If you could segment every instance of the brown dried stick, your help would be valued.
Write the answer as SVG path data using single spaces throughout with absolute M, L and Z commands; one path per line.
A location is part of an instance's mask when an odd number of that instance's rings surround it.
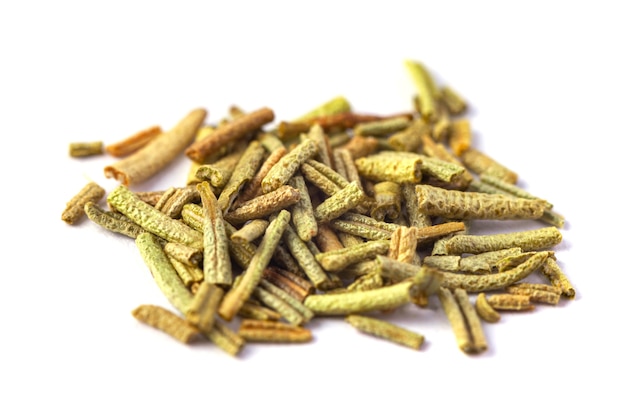
M 109 154 L 116 157 L 124 157 L 138 150 L 162 133 L 161 127 L 155 125 L 142 130 L 118 142 L 110 144 L 105 147 L 105 151 Z
M 265 107 L 255 111 L 241 116 L 229 123 L 218 127 L 218 128 L 203 139 L 195 142 L 186 149 L 185 154 L 191 159 L 202 164 L 206 158 L 218 150 L 224 145 L 231 143 L 243 137 L 247 134 L 256 131 L 264 125 L 274 120 L 274 112 L 270 109 Z

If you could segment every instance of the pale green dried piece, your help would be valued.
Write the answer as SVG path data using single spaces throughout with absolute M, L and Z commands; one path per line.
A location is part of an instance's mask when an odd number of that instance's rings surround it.
M 389 181 L 384 181 L 374 184 L 375 201 L 374 205 L 371 209 L 371 216 L 378 221 L 383 221 L 387 218 L 391 220 L 395 220 L 400 216 L 402 199 L 401 186 L 397 183 Z
M 132 311 L 132 315 L 139 321 L 152 327 L 162 331 L 172 337 L 183 343 L 190 343 L 200 338 L 201 332 L 196 328 L 181 317 L 170 311 L 162 307 L 154 305 L 141 305 Z
M 262 181 L 271 169 L 287 152 L 287 151 L 281 141 L 280 146 L 272 150 L 252 179 L 244 187 L 239 194 L 231 209 L 236 209 L 245 202 L 254 198 L 262 194 Z
M 419 350 L 424 341 L 424 336 L 388 322 L 373 318 L 354 314 L 347 316 L 345 320 L 354 327 L 360 331 L 395 343 Z
M 502 293 L 504 294 L 494 294 L 487 297 L 487 301 L 494 310 L 517 311 L 532 310 L 536 307 L 531 303 L 530 296 L 526 295 L 518 294 Z
M 330 168 L 332 166 L 332 162 L 331 147 L 325 134 L 323 129 L 319 123 L 314 123 L 309 129 L 307 133 L 302 135 L 300 140 L 307 139 L 311 139 L 317 144 L 319 160 L 322 162 L 315 161 Z
M 285 148 L 284 144 L 274 133 L 266 132 L 262 131 L 257 135 L 256 140 L 258 140 L 267 151 L 267 152 L 272 153 L 281 148 Z
M 463 257 L 459 255 L 442 255 L 428 256 L 424 258 L 424 264 L 439 269 L 456 272 L 462 272 L 478 274 L 484 274 L 492 272 L 492 270 L 497 269 L 498 262 L 505 258 L 521 254 L 521 249 L 516 247 L 502 250 L 482 253 L 471 256 Z
M 329 139 L 329 144 L 333 150 L 340 147 L 346 144 L 351 140 L 353 136 L 350 134 L 346 132 L 337 132 L 339 133 L 334 133 L 330 134 Z
M 542 264 L 541 273 L 548 278 L 553 285 L 559 288 L 564 296 L 571 299 L 574 299 L 576 294 L 575 290 L 570 281 L 566 275 L 562 270 L 556 261 L 556 260 L 550 257 Z
M 549 256 L 549 252 L 538 252 L 525 262 L 515 268 L 505 272 L 490 274 L 465 274 L 443 271 L 423 265 L 420 270 L 426 275 L 440 280 L 441 286 L 449 288 L 461 288 L 469 292 L 479 292 L 496 290 L 505 287 L 521 280 L 529 275 L 543 264 Z
M 146 231 L 143 228 L 124 216 L 120 216 L 120 213 L 105 211 L 92 202 L 87 202 L 84 207 L 84 212 L 90 220 L 102 227 L 113 232 L 125 235 L 134 239 L 141 233 Z
M 273 295 L 279 298 L 286 303 L 295 310 L 302 316 L 303 320 L 299 324 L 305 323 L 311 320 L 314 316 L 313 312 L 309 309 L 299 300 L 293 297 L 288 293 L 277 286 L 266 280 L 262 279 L 259 283 L 259 287 Z
M 288 322 L 294 325 L 298 326 L 304 323 L 306 320 L 302 314 L 284 300 L 261 287 L 257 286 L 253 291 L 253 295 L 265 305 L 276 311 Z
M 179 218 L 184 205 L 195 202 L 199 200 L 199 195 L 194 185 L 185 187 L 172 187 L 165 192 L 157 202 L 154 207 L 172 218 Z
M 258 284 L 262 277 L 263 271 L 268 265 L 278 245 L 291 217 L 289 212 L 282 210 L 270 223 L 256 252 L 251 260 L 238 285 L 235 285 L 224 297 L 218 311 L 220 316 L 229 322 L 235 316 L 243 304 L 250 296 Z
M 418 210 L 427 215 L 436 216 L 452 219 L 484 219 L 501 220 L 524 219 L 536 219 L 541 217 L 545 209 L 545 202 L 538 200 L 531 200 L 496 194 L 489 194 L 474 192 L 451 190 L 420 184 L 415 186 L 418 200 Z
M 74 157 L 84 157 L 96 155 L 100 155 L 104 153 L 104 147 L 102 141 L 94 141 L 90 142 L 74 142 L 70 143 L 69 148 L 69 156 Z
M 397 117 L 391 117 L 380 120 L 360 123 L 355 126 L 353 131 L 355 135 L 368 136 L 386 136 L 407 128 L 412 120 L 404 116 L 399 116 Z
M 466 291 L 460 288 L 456 288 L 454 291 L 454 295 L 465 319 L 472 341 L 471 348 L 469 353 L 480 353 L 488 349 L 487 342 L 480 319 L 475 309 L 468 296 Z
M 347 292 L 336 294 L 315 294 L 308 296 L 303 303 L 317 315 L 343 315 L 366 312 L 376 310 L 388 310 L 396 308 L 408 303 L 411 299 L 410 293 L 415 284 L 412 282 L 404 282 L 373 290 L 353 292 Z
M 420 228 L 433 225 L 430 216 L 423 213 L 418 210 L 419 203 L 414 184 L 402 184 L 401 187 L 405 210 L 408 218 L 409 225 L 413 227 Z
M 304 273 L 313 283 L 316 288 L 321 288 L 330 283 L 330 280 L 328 275 L 317 261 L 314 254 L 311 251 L 305 242 L 301 240 L 295 231 L 290 225 L 284 230 L 283 241 L 291 254 L 296 261 L 298 265 Z
M 175 258 L 179 261 L 191 266 L 197 266 L 201 264 L 203 259 L 203 250 L 199 248 L 195 248 L 182 244 L 175 242 L 167 242 L 164 246 L 164 250 L 168 256 Z
M 385 285 L 384 284 L 382 277 L 378 271 L 372 271 L 355 279 L 345 290 L 350 291 L 363 291 L 381 288 Z
M 293 257 L 285 244 L 283 242 L 277 246 L 274 255 L 272 259 L 280 266 L 284 269 L 294 274 L 301 276 L 305 276 L 305 274 L 298 263 L 298 261 Z
M 356 159 L 355 164 L 360 175 L 365 178 L 376 182 L 387 181 L 395 182 L 400 184 L 411 183 L 417 183 L 421 181 L 422 175 L 421 169 L 422 161 L 421 157 L 417 154 L 412 158 L 395 156 L 395 152 L 387 151 L 383 151 L 376 154 Z
M 300 197 L 299 201 L 294 204 L 291 212 L 292 214 L 292 222 L 299 237 L 305 242 L 309 241 L 318 234 L 318 225 L 314 215 L 314 211 L 311 200 L 305 180 L 301 175 L 294 175 L 289 183 L 294 189 L 298 190 Z
M 306 162 L 302 165 L 304 166 L 306 165 L 314 169 L 329 180 L 336 184 L 339 189 L 346 187 L 350 182 L 336 171 L 330 166 L 322 163 L 313 159 L 311 159 Z
M 327 272 L 328 282 L 323 283 L 319 288 L 321 290 L 326 291 L 337 288 L 343 286 L 343 282 L 339 276 L 333 272 Z M 320 249 L 319 249 L 314 241 L 305 242 L 305 243 L 311 254 L 315 257 L 322 253 Z
M 201 233 L 191 228 L 184 223 L 174 219 L 156 209 L 152 206 L 142 201 L 124 185 L 119 185 L 108 195 L 107 200 L 110 205 L 118 211 L 124 214 L 133 221 L 147 231 L 152 233 L 166 240 L 185 244 L 194 247 L 202 247 L 203 238 Z
M 375 259 L 375 267 L 380 273 L 383 278 L 389 282 L 394 283 L 409 279 L 413 279 L 418 276 L 421 268 L 420 265 L 410 263 L 402 262 L 388 256 L 378 255 Z
M 203 233 L 203 221 L 204 223 L 202 207 L 200 205 L 191 203 L 184 206 L 181 212 L 181 218 L 182 222 L 198 232 Z
M 525 231 L 486 235 L 459 235 L 453 236 L 446 240 L 443 248 L 446 254 L 452 255 L 457 254 L 471 253 L 476 254 L 512 248 L 519 248 L 523 251 L 535 251 L 549 248 L 560 243 L 562 239 L 562 235 L 556 227 L 547 227 L 538 229 Z
M 422 147 L 421 151 L 423 154 L 435 159 L 459 166 L 459 167 L 463 168 L 463 172 L 455 179 L 454 183 L 457 185 L 458 189 L 467 189 L 469 184 L 474 180 L 474 176 L 467 170 L 457 157 L 453 155 L 449 149 L 441 143 L 436 142 L 428 135 L 424 135 L 422 138 Z M 436 132 L 433 130 L 433 137 L 436 137 Z M 441 119 L 438 123 L 442 123 Z
M 417 89 L 418 95 L 420 113 L 423 119 L 428 120 L 434 119 L 436 115 L 436 101 L 439 97 L 439 93 L 429 72 L 421 62 L 406 60 L 405 65 Z
M 468 106 L 465 100 L 454 90 L 448 86 L 443 86 L 440 88 L 441 100 L 445 105 L 449 112 L 453 115 L 459 115 L 465 112 Z
M 557 305 L 560 300 L 561 290 L 553 286 L 544 286 L 551 288 L 548 290 L 537 288 L 522 286 L 523 283 L 512 285 L 505 288 L 508 293 L 528 296 L 531 302 L 548 304 L 553 305 Z M 534 284 L 538 286 L 543 284 Z
M 504 257 L 498 260 L 494 265 L 497 272 L 504 272 L 512 269 L 527 261 L 529 259 L 538 252 L 534 251 L 530 251 Z M 554 251 L 549 251 L 549 257 L 554 257 Z
M 392 231 L 379 229 L 373 226 L 354 221 L 346 220 L 340 218 L 334 220 L 330 223 L 335 231 L 363 238 L 369 240 L 390 239 Z M 344 246 L 351 246 L 353 245 L 344 243 Z M 340 239 L 343 235 L 339 235 Z
M 236 356 L 245 345 L 245 340 L 240 336 L 234 332 L 218 319 L 216 319 L 210 332 L 204 334 L 205 336 L 221 349 L 232 356 Z
M 538 220 L 558 228 L 563 228 L 565 224 L 565 218 L 560 214 L 551 209 L 552 204 L 529 193 L 513 184 L 508 183 L 490 175 L 483 175 L 479 181 L 475 179 L 470 182 L 468 187 L 468 191 L 472 191 L 493 194 L 502 194 L 514 196 L 521 198 L 533 199 L 542 201 L 546 204 L 546 208 L 541 216 Z M 491 179 L 490 182 L 482 181 L 482 178 L 487 178 Z M 499 186 L 492 185 L 497 182 Z
M 144 261 L 148 267 L 157 285 L 172 305 L 183 314 L 185 314 L 193 298 L 192 294 L 182 281 L 163 250 L 159 240 L 152 233 L 144 232 L 139 235 L 136 239 L 136 244 Z
M 390 245 L 390 240 L 377 240 L 363 243 L 362 244 L 341 249 L 320 253 L 316 255 L 316 259 L 325 270 L 335 272 L 343 269 L 350 265 L 388 252 Z
M 349 212 L 343 215 L 341 219 L 357 222 L 366 225 L 371 226 L 378 229 L 393 232 L 401 226 L 393 223 L 388 223 L 383 221 L 379 221 L 371 217 L 362 214 Z
M 434 178 L 445 183 L 452 183 L 459 180 L 459 178 L 465 174 L 465 169 L 460 165 L 435 158 L 422 155 L 421 158 L 422 162 L 421 169 L 423 175 L 428 175 L 430 178 Z
M 243 149 L 232 152 L 213 163 L 200 165 L 196 169 L 195 176 L 198 181 L 206 181 L 214 187 L 221 189 L 225 187 L 232 175 L 238 162 L 242 157 L 244 150 Z
M 317 154 L 318 150 L 317 144 L 313 140 L 305 139 L 293 149 L 283 156 L 269 171 L 262 181 L 261 186 L 264 193 L 270 192 L 287 183 L 305 161 Z
M 509 169 L 484 153 L 472 147 L 470 147 L 463 152 L 460 156 L 462 162 L 466 168 L 478 175 L 488 175 L 499 178 L 504 181 L 512 184 L 516 184 L 518 179 L 518 174 Z
M 501 317 L 499 312 L 494 309 L 489 303 L 484 292 L 480 292 L 476 297 L 475 304 L 475 308 L 478 315 L 485 321 L 490 323 L 494 323 L 499 321 Z
M 358 183 L 353 182 L 326 199 L 314 209 L 314 215 L 316 220 L 320 223 L 326 223 L 341 216 L 345 213 L 353 209 L 364 200 L 365 195 Z
M 251 260 L 257 250 L 257 246 L 253 243 L 240 240 L 233 240 L 232 237 L 234 233 L 236 233 L 237 229 L 229 223 L 225 222 L 226 233 L 229 240 L 228 242 L 229 252 L 233 261 L 242 268 L 245 269 L 249 266 Z
M 341 174 L 348 182 L 352 182 L 356 181 L 361 185 L 361 179 L 351 153 L 345 149 L 334 149 L 333 152 L 334 159 L 337 172 Z M 345 172 L 341 172 L 342 169 Z
M 308 183 L 314 186 L 323 192 L 327 196 L 331 196 L 338 192 L 342 188 L 320 172 L 311 165 L 305 162 L 300 168 L 302 174 Z
M 256 303 L 256 299 L 254 302 L 249 300 L 244 303 L 238 312 L 238 316 L 245 319 L 250 319 L 270 321 L 275 321 L 279 320 L 282 316 L 277 312 L 273 310 L 266 307 L 260 305 Z
M 301 122 L 308 121 L 315 118 L 323 116 L 329 116 L 341 113 L 348 112 L 351 110 L 351 106 L 349 102 L 345 97 L 341 96 L 337 96 L 322 104 L 312 109 L 306 113 L 292 121 L 297 122 Z
M 217 201 L 220 209 L 224 213 L 228 210 L 240 191 L 246 183 L 252 180 L 263 161 L 265 150 L 258 141 L 251 141 L 239 160 L 231 176 L 221 192 Z
M 421 148 L 423 139 L 424 136 L 429 134 L 430 130 L 430 125 L 420 118 L 411 122 L 407 128 L 390 136 L 386 143 L 385 148 L 391 150 L 407 152 L 416 152 Z M 382 140 L 381 146 L 385 144 Z
M 197 266 L 191 266 L 180 261 L 168 254 L 166 254 L 171 264 L 178 274 L 181 280 L 186 287 L 191 289 L 194 284 L 202 282 L 204 279 L 204 274 L 201 268 Z
M 380 271 L 378 267 L 375 259 L 371 259 L 360 262 L 355 263 L 348 266 L 341 271 L 341 276 L 346 279 L 353 280 L 359 277 L 369 274 L 370 272 L 374 272 L 380 275 Z
M 504 249 L 480 253 L 472 256 L 462 257 L 460 264 L 461 270 L 470 272 L 474 269 L 482 269 L 482 264 L 487 264 L 491 270 L 496 269 L 498 264 L 501 260 L 519 255 L 522 253 L 522 249 L 518 247 L 513 247 Z
M 548 224 L 559 228 L 563 228 L 565 224 L 565 220 L 564 216 L 552 210 L 545 210 L 540 220 Z
M 210 332 L 214 325 L 216 317 L 216 313 L 223 296 L 224 292 L 220 287 L 205 280 L 199 287 L 185 315 L 188 321 L 206 334 Z
M 255 219 L 248 222 L 238 230 L 233 233 L 229 238 L 234 242 L 252 242 L 263 235 L 269 224 L 269 221 L 262 219 Z
M 528 192 L 517 185 L 506 182 L 499 178 L 491 175 L 485 174 L 480 175 L 480 182 L 490 185 L 494 187 L 504 193 L 521 198 L 531 199 L 535 199 L 540 200 L 545 202 L 546 209 L 552 209 L 554 205 L 547 201 L 539 198 Z
M 390 239 L 393 232 L 386 229 L 379 228 L 375 225 L 362 223 L 361 222 L 340 218 L 334 220 L 330 223 L 336 232 L 341 232 L 370 240 Z M 344 246 L 353 246 L 350 244 L 344 244 Z
M 344 231 L 339 230 L 339 227 L 335 227 L 334 222 L 339 221 L 337 220 L 330 223 L 333 225 L 333 229 L 336 233 L 339 240 L 343 247 L 350 247 L 364 242 L 365 240 L 364 238 Z M 389 237 L 378 237 L 383 239 Z
M 201 197 L 203 209 L 203 241 L 204 245 L 203 254 L 203 265 L 204 279 L 209 283 L 229 286 L 233 283 L 232 273 L 232 269 L 228 245 L 229 240 L 226 233 L 225 224 L 219 204 L 208 183 L 204 181 L 196 185 Z
M 455 255 L 438 255 L 434 256 L 426 256 L 423 260 L 423 265 L 441 270 L 457 272 L 461 271 L 460 264 L 461 256 Z M 481 270 L 475 272 L 490 272 Z
M 439 293 L 439 299 L 443 309 L 450 323 L 459 348 L 466 353 L 473 353 L 474 349 L 470 332 L 466 325 L 463 313 L 459 305 L 451 291 L 447 288 L 440 288 Z

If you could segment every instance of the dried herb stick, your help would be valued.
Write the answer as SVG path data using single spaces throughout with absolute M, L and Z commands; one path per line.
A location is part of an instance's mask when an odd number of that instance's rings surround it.
M 247 343 L 308 343 L 314 339 L 308 324 L 329 315 L 342 316 L 359 331 L 419 350 L 426 337 L 393 323 L 393 315 L 385 321 L 363 315 L 403 308 L 431 308 L 447 317 L 461 352 L 479 354 L 488 349 L 483 323 L 499 323 L 501 315 L 556 305 L 575 297 L 575 289 L 557 261 L 556 246 L 561 242 L 564 219 L 547 200 L 536 197 L 517 183 L 519 174 L 475 146 L 467 101 L 448 85 L 440 85 L 422 62 L 407 60 L 405 66 L 416 88 L 412 110 L 393 114 L 356 114 L 347 99 L 339 95 L 292 120 L 279 120 L 276 127 L 267 126 L 277 115 L 266 106 L 248 113 L 233 105 L 224 119 L 207 124 L 205 109 L 194 109 L 173 128 L 165 132 L 155 125 L 104 148 L 110 155 L 125 158 L 105 168 L 105 173 L 123 183 L 107 194 L 108 211 L 97 204 L 107 192 L 93 181 L 68 203 L 62 219 L 72 225 L 84 214 L 97 226 L 133 239 L 154 280 L 177 313 L 155 306 L 141 306 L 132 312 L 138 320 L 163 331 L 185 344 L 202 336 L 230 355 L 237 355 Z M 178 155 L 186 155 L 191 166 L 186 177 L 164 190 L 135 192 L 132 187 L 165 169 Z M 471 234 L 474 222 L 514 222 L 518 220 L 543 222 L 551 225 L 517 232 L 479 235 Z M 74 144 L 75 156 L 101 153 L 102 145 Z M 543 284 L 527 280 L 533 273 L 544 279 Z

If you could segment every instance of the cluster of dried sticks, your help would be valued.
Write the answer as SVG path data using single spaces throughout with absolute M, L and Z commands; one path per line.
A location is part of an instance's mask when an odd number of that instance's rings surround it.
M 141 305 L 132 314 L 139 320 L 160 329 L 187 344 L 202 335 L 233 356 L 248 342 L 305 342 L 313 339 L 306 323 L 323 315 L 342 315 L 358 330 L 419 350 L 424 336 L 371 315 L 378 311 L 390 311 L 411 303 L 422 309 L 438 303 L 449 320 L 461 351 L 478 354 L 488 348 L 481 323 L 498 321 L 502 310 L 531 310 L 537 302 L 556 305 L 562 296 L 574 299 L 575 292 L 550 249 L 561 241 L 564 218 L 552 210 L 552 204 L 517 187 L 517 174 L 474 147 L 465 101 L 447 86 L 438 86 L 421 62 L 405 62 L 417 88 L 412 111 L 385 116 L 353 112 L 345 97 L 336 97 L 295 120 L 281 122 L 268 129 L 276 116 L 269 107 L 247 112 L 232 106 L 228 117 L 212 125 L 205 122 L 207 111 L 195 109 L 170 130 L 150 127 L 121 142 L 106 147 L 107 152 L 124 158 L 105 168 L 105 175 L 122 183 L 107 195 L 108 209 L 97 205 L 106 193 L 97 183 L 90 183 L 69 202 L 62 218 L 71 225 L 83 215 L 108 230 L 133 238 L 156 282 L 177 313 L 155 305 Z M 132 192 L 132 186 L 162 171 L 174 158 L 184 152 L 192 162 L 188 177 L 166 191 Z M 533 219 L 545 223 L 530 231 L 485 235 L 468 234 L 471 221 Z M 546 278 L 544 283 L 522 281 L 535 271 Z M 69 149 L 86 149 L 83 145 L 75 144 Z

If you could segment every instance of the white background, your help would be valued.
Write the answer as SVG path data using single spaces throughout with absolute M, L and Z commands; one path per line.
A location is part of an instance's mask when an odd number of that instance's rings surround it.
M 618 2 L 404 2 L 387 0 L 378 2 L 227 2 L 3 2 L 0 6 L 0 108 L 3 262 L 0 295 L 0 415 L 231 415 L 427 415 L 458 413 L 469 415 L 546 415 L 578 411 L 585 415 L 622 415 L 624 361 L 622 337 L 624 326 L 623 221 L 624 107 L 626 66 L 622 62 L 626 32 Z M 423 61 L 439 82 L 449 84 L 469 100 L 476 146 L 519 173 L 522 187 L 551 201 L 567 220 L 563 242 L 556 248 L 558 260 L 578 291 L 576 300 L 522 314 L 506 314 L 500 323 L 485 326 L 490 351 L 474 358 L 460 352 L 441 309 L 406 308 L 389 318 L 426 336 L 427 343 L 417 352 L 359 334 L 340 319 L 319 319 L 310 324 L 315 340 L 312 344 L 283 346 L 251 345 L 235 360 L 208 343 L 188 347 L 136 322 L 129 312 L 145 302 L 167 306 L 131 240 L 107 232 L 86 221 L 72 228 L 59 219 L 66 202 L 90 179 L 111 190 L 117 185 L 101 172 L 111 158 L 71 159 L 66 152 L 69 142 L 100 140 L 110 144 L 155 123 L 167 130 L 194 107 L 207 108 L 210 122 L 218 121 L 233 103 L 248 111 L 271 106 L 278 120 L 288 120 L 339 94 L 347 97 L 356 111 L 385 114 L 409 110 L 415 90 L 403 65 L 405 58 Z M 159 189 L 184 183 L 189 163 L 182 155 L 165 173 L 135 189 Z M 477 232 L 503 231 L 540 224 L 479 224 Z

